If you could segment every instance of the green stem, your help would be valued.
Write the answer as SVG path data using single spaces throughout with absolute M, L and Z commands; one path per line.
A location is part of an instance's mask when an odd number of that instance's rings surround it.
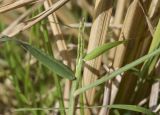
M 80 30 L 79 30 L 80 32 L 78 38 L 78 44 L 77 57 L 76 66 L 77 64 L 76 68 L 76 72 L 75 75 L 77 79 L 73 81 L 71 90 L 71 94 L 70 98 L 69 107 L 68 115 L 73 115 L 75 111 L 74 109 L 75 107 L 75 103 L 76 97 L 74 97 L 74 93 L 78 87 L 80 79 L 80 78 L 82 75 L 83 59 L 82 61 L 84 54 L 84 41 L 83 37 L 84 29 L 84 21 L 83 19 L 80 25 Z

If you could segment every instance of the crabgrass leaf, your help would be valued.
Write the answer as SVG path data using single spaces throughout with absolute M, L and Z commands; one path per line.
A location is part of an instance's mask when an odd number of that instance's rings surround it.
M 112 108 L 117 109 L 122 109 L 132 111 L 138 112 L 148 115 L 157 115 L 155 113 L 150 110 L 143 107 L 138 106 L 134 105 L 126 105 L 118 104 L 114 104 L 112 105 L 107 105 L 108 108 L 110 108 L 114 109 Z
M 84 58 L 84 61 L 88 61 L 93 59 L 99 56 L 105 52 L 109 50 L 114 47 L 115 47 L 121 44 L 127 42 L 125 41 L 114 41 L 116 42 L 107 43 L 100 46 L 94 49 L 90 52 L 87 54 L 86 55 Z
M 55 59 L 46 54 L 42 51 L 26 43 L 22 42 L 19 43 L 28 51 L 39 61 L 45 66 L 47 67 L 58 75 L 62 77 L 63 77 L 67 78 L 71 80 L 75 79 L 73 71 L 65 65 L 58 60 Z

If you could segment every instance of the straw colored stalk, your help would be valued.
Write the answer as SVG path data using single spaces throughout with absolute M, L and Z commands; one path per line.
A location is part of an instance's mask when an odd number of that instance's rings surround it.
M 131 0 L 119 0 L 118 2 L 117 0 L 116 13 L 115 11 L 114 25 L 119 25 L 123 23 L 124 17 L 126 13 L 126 9 L 127 9 L 129 4 Z M 114 33 L 116 36 L 117 37 L 118 37 L 120 33 L 120 29 L 114 29 Z
M 158 81 L 156 81 L 156 82 L 152 84 L 150 95 L 149 104 L 150 109 L 153 111 L 155 111 L 156 107 L 156 105 L 158 105 L 159 92 L 160 88 L 160 82 Z M 158 76 L 160 75 L 160 70 L 159 72 L 160 68 L 160 59 L 158 63 L 157 62 L 156 73 L 155 71 L 157 77 Z
M 64 64 L 69 65 L 70 67 L 74 64 L 71 65 L 71 61 L 69 57 L 68 50 L 67 52 L 67 47 L 64 39 L 63 34 L 58 23 L 58 22 L 57 18 L 56 13 L 54 13 L 48 16 L 48 20 L 50 21 L 50 25 L 54 36 L 55 37 L 57 46 L 61 56 L 64 62 Z M 64 90 L 64 102 L 66 103 L 64 103 L 66 107 L 68 105 L 68 101 L 66 100 L 69 100 L 69 94 L 70 86 L 71 84 L 69 80 L 66 80 L 66 82 Z M 47 10 L 52 4 L 53 4 L 51 0 L 48 0 L 44 2 L 44 5 Z M 53 23 L 54 22 L 56 23 Z
M 41 2 L 45 0 L 19 0 L 14 2 L 13 2 L 0 7 L 0 13 L 3 13 L 8 11 L 11 10 L 24 6 L 32 3 L 32 4 L 37 2 Z
M 128 10 L 126 10 L 129 4 L 130 0 L 121 0 L 117 1 L 115 16 L 113 20 L 115 21 L 113 23 L 116 27 L 116 25 L 119 26 L 117 25 L 122 25 L 124 20 L 124 18 L 126 14 L 126 11 Z M 109 65 L 112 65 L 115 54 L 115 52 L 116 48 L 114 48 L 110 50 L 109 53 L 108 57 L 109 59 Z M 119 37 L 119 33 L 120 35 L 121 28 L 114 28 L 113 30 L 115 39 L 117 40 Z
M 155 25 L 159 22 L 158 21 L 157 18 L 158 20 L 157 16 L 158 17 L 160 16 L 160 13 L 158 16 L 157 14 L 157 12 L 160 10 L 158 9 L 160 6 L 160 1 L 158 0 L 152 0 L 152 1 L 149 8 L 148 13 L 148 17 L 150 18 L 151 22 L 153 25 L 153 26 L 157 26 Z M 149 48 L 149 44 L 150 45 L 152 39 L 150 38 L 153 36 L 149 35 L 151 36 L 148 35 L 145 35 L 145 38 L 147 39 L 142 40 L 139 46 L 140 46 L 142 47 L 138 49 L 141 49 L 140 56 L 143 56 L 144 54 L 145 51 L 146 53 Z M 154 21 L 154 16 L 156 15 L 157 20 L 156 18 Z M 151 30 L 154 31 L 154 30 L 155 29 Z
M 160 15 L 160 11 L 159 13 L 160 7 L 160 1 L 158 0 L 152 0 L 148 13 L 149 15 L 150 20 L 151 19 L 153 26 L 156 26 L 159 20 L 159 18 L 158 18 Z
M 151 110 L 155 112 L 156 108 L 155 105 L 159 104 L 158 103 L 158 94 L 159 96 L 158 92 L 160 89 L 160 82 L 158 81 L 154 83 L 153 82 L 150 94 L 149 106 Z M 160 1 L 158 0 L 152 0 L 148 13 L 150 18 L 153 18 L 154 15 L 158 13 L 156 12 L 160 11 L 158 9 L 160 5 Z M 156 76 L 160 75 L 160 71 L 159 73 L 160 67 L 160 59 L 157 64 L 156 70 L 155 75 L 156 73 Z
M 24 19 L 32 13 L 32 11 L 36 9 L 37 7 L 36 8 L 37 5 L 36 4 L 34 5 L 29 9 L 24 12 L 26 13 L 24 13 L 20 16 L 14 21 L 11 20 L 13 20 L 12 17 L 11 18 L 8 12 L 8 14 L 3 14 L 3 16 L 0 16 L 0 20 L 4 20 L 4 24 L 5 23 L 8 25 L 10 25 L 0 33 L 0 37 L 4 35 L 9 36 L 11 32 L 12 33 L 16 30 L 14 29 L 16 25 L 17 26 L 20 22 L 24 21 Z M 28 33 L 27 32 L 23 32 L 23 36 L 24 34 L 27 38 L 28 37 Z M 10 18 L 8 19 L 9 16 Z
M 111 104 L 110 103 L 111 89 L 111 81 L 109 81 L 108 83 L 107 81 L 104 91 L 103 104 L 103 106 Z M 107 108 L 101 108 L 101 111 L 100 109 L 99 115 L 108 115 L 109 113 L 109 109 Z
M 144 78 L 140 81 L 139 79 L 139 87 L 136 93 L 135 92 L 134 101 L 136 103 L 143 99 L 144 97 L 149 95 L 150 91 L 149 89 L 151 88 L 151 84 L 148 82 L 147 82 L 146 78 L 150 77 L 152 79 L 155 72 L 155 70 L 154 70 L 159 57 L 159 55 L 155 57 L 155 59 L 154 57 L 150 63 L 148 62 L 146 62 L 143 66 L 141 70 L 143 74 L 141 75 L 143 75 L 142 78 Z M 149 53 L 153 51 L 159 47 L 160 41 L 159 36 L 158 36 L 160 32 L 159 33 L 160 27 L 160 20 L 157 25 L 156 30 L 154 34 L 154 37 L 153 37 L 148 53 L 149 51 Z M 158 16 L 157 18 L 159 18 Z
M 22 22 L 16 25 L 14 30 L 9 34 L 7 35 L 10 37 L 12 37 L 22 32 L 27 29 L 28 29 L 39 22 L 40 21 L 42 20 L 57 10 L 69 1 L 70 0 L 60 0 L 58 1 L 50 7 L 48 7 L 50 8 L 40 13 L 31 19 L 24 22 Z
M 103 104 L 101 105 L 106 106 L 104 105 L 109 105 L 111 100 L 110 101 L 111 97 L 110 98 L 111 94 L 112 88 L 111 89 L 112 85 L 112 81 L 110 80 L 106 82 L 104 88 L 103 102 Z M 109 108 L 104 108 L 102 107 L 99 112 L 99 115 L 108 115 L 109 113 Z M 105 65 L 102 66 L 105 68 L 106 72 L 110 74 L 112 72 L 113 72 L 110 68 Z
M 119 26 L 117 25 L 122 25 L 124 20 L 124 18 L 126 14 L 127 10 L 125 9 L 127 9 L 129 4 L 131 0 L 120 0 L 118 1 L 117 2 L 115 16 L 113 24 Z M 117 93 L 119 85 L 121 80 L 121 76 L 117 76 L 116 78 L 111 81 L 113 81 L 112 83 L 112 87 L 111 96 L 112 94 L 110 104 L 112 104 L 113 103 Z M 110 50 L 109 53 L 108 58 L 109 58 L 108 62 L 109 61 L 108 63 L 110 67 L 111 66 L 112 68 L 113 62 L 113 61 L 115 57 L 116 48 L 114 48 Z M 117 40 L 120 34 L 121 28 L 117 28 L 113 29 L 115 39 Z
M 137 103 L 143 99 L 146 97 L 144 96 L 148 96 L 150 95 L 150 91 L 149 89 L 151 88 L 152 91 L 153 89 L 151 87 L 152 87 L 151 84 L 147 83 L 149 82 L 144 82 L 146 81 L 145 79 L 147 76 L 151 76 L 150 75 L 153 70 L 156 63 L 157 58 L 156 60 L 156 58 L 154 59 L 156 61 L 154 62 L 151 64 L 145 67 L 141 67 L 143 68 L 140 70 L 145 71 L 143 77 L 144 78 L 140 83 L 139 81 L 139 87 L 134 96 L 134 98 L 133 98 L 135 103 Z M 149 14 L 148 12 L 150 18 L 152 18 L 152 22 L 154 26 L 158 26 L 159 28 L 159 24 L 157 25 L 160 15 L 158 12 L 159 11 L 158 9 L 159 5 L 160 5 L 158 1 L 156 3 L 157 3 L 154 7 L 153 5 L 154 3 L 155 5 L 155 1 L 152 1 L 150 5 L 149 12 Z M 148 37 L 145 41 L 144 46 L 146 47 L 143 47 L 143 50 L 146 50 L 148 53 L 148 48 L 150 53 L 152 48 L 152 52 L 153 50 L 153 49 L 157 47 L 157 45 L 159 42 L 159 38 L 157 37 L 156 36 L 153 40 L 151 39 L 152 37 L 153 36 L 148 36 Z M 148 45 L 149 47 L 150 43 L 154 43 L 157 43 L 155 44 L 151 44 L 150 49 L 149 49 Z M 142 51 L 141 55 L 145 54 Z M 155 36 L 158 34 L 156 33 L 153 35 Z M 150 11 L 152 11 L 153 9 L 154 13 Z M 157 30 L 159 30 L 158 28 Z M 151 42 L 151 41 L 151 40 L 153 41 Z M 153 31 L 154 33 L 154 30 Z M 147 69 L 144 69 L 145 68 Z
M 156 82 L 152 84 L 151 92 L 150 93 L 149 106 L 152 111 L 155 111 L 156 107 L 156 105 L 158 105 L 159 92 L 160 88 L 160 82 L 158 81 L 156 81 Z M 157 64 L 156 71 L 155 73 L 157 77 L 158 76 L 160 75 L 160 70 L 159 72 L 160 68 L 160 59 Z
M 17 24 L 18 24 L 22 21 L 30 14 L 32 10 L 30 9 L 28 10 L 20 16 L 14 21 L 5 29 L 0 33 L 0 37 L 4 35 L 6 35 L 6 36 L 12 32 Z
M 119 40 L 127 39 L 128 40 L 128 44 L 126 45 L 121 45 L 117 47 L 115 57 L 114 64 L 114 68 L 119 68 L 124 65 L 131 62 L 136 59 L 140 57 L 140 56 L 139 52 L 137 55 L 137 52 L 142 49 L 138 49 L 142 46 L 139 46 L 140 40 L 142 40 L 144 32 L 147 32 L 144 30 L 145 26 L 145 17 L 141 8 L 139 5 L 139 0 L 134 0 L 131 4 L 129 8 L 128 7 L 127 15 L 126 15 L 124 23 Z M 130 72 L 126 72 L 123 76 L 120 85 L 119 89 L 115 102 L 118 103 L 130 103 L 132 94 L 134 91 L 137 80 L 137 77 Z M 149 2 L 149 1 L 145 3 L 146 6 Z
M 112 10 L 112 0 L 97 0 L 95 4 L 94 17 L 94 21 L 91 30 L 89 41 L 88 48 L 87 52 L 89 52 L 98 46 L 99 46 L 105 43 L 108 28 L 111 16 Z M 98 79 L 98 72 L 100 68 L 102 60 L 102 56 L 97 57 L 97 58 L 87 62 L 85 65 L 83 77 L 83 86 L 84 86 L 93 82 L 97 79 Z M 85 103 L 89 105 L 92 105 L 94 103 L 95 89 L 97 88 L 92 88 L 94 89 L 88 90 L 85 94 Z M 91 113 L 85 113 L 88 115 Z
M 15 2 L 15 0 L 0 0 L 1 5 L 2 4 L 6 4 Z
M 156 14 L 158 14 L 156 13 L 160 10 L 158 10 L 160 6 L 160 1 L 158 0 L 152 0 L 148 13 L 150 18 L 151 18 Z

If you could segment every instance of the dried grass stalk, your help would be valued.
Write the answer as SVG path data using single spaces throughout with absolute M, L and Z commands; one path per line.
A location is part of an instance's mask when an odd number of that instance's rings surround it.
M 134 0 L 131 4 L 127 12 L 124 23 L 119 40 L 128 39 L 128 43 L 126 46 L 122 45 L 117 47 L 114 63 L 114 68 L 118 68 L 126 64 L 131 62 L 136 59 L 139 58 L 140 54 L 139 52 L 141 51 L 141 46 L 139 46 L 140 42 L 140 40 L 143 40 L 146 30 L 144 30 L 145 26 L 145 17 L 142 9 L 139 4 L 139 0 Z M 133 73 L 131 72 L 126 72 L 123 76 L 120 85 L 116 100 L 115 99 L 116 103 L 131 103 L 132 101 L 131 96 L 133 96 L 133 94 L 137 80 L 137 79 Z M 148 0 L 145 4 L 147 6 L 149 2 Z M 145 53 L 144 51 L 143 54 Z
M 108 28 L 111 16 L 112 10 L 112 0 L 97 0 L 95 5 L 94 16 L 94 21 L 92 26 L 90 35 L 88 48 L 87 52 L 89 52 L 98 46 L 99 46 L 105 43 Z M 83 76 L 84 76 L 83 80 L 83 84 L 84 86 L 93 82 L 97 79 L 98 79 L 98 75 L 97 71 L 99 71 L 101 65 L 102 57 L 103 56 L 100 56 L 97 58 L 87 62 L 85 68 L 84 67 L 84 72 Z M 95 92 L 95 88 L 93 88 L 85 93 L 85 103 L 89 104 L 87 105 L 92 105 L 94 101 Z M 89 113 L 85 113 L 88 115 L 89 115 Z
M 11 3 L 9 3 L 4 5 L 0 7 L 0 13 L 3 13 L 17 8 L 27 5 L 32 3 L 32 4 L 37 2 L 41 2 L 45 0 L 19 0 Z
M 49 20 L 53 35 L 54 35 L 58 49 L 63 60 L 64 64 L 69 65 L 67 66 L 73 67 L 73 62 L 71 65 L 71 61 L 69 57 L 69 52 L 67 50 L 67 46 L 64 39 L 63 34 L 61 30 L 59 23 L 58 25 L 58 20 L 56 14 L 57 13 L 54 13 L 48 16 L 48 20 Z M 67 79 L 65 84 L 64 91 L 64 102 L 66 103 L 64 103 L 67 108 L 69 97 L 69 93 L 71 85 L 71 82 L 68 80 Z M 44 5 L 46 10 L 53 4 L 51 0 L 48 0 L 44 2 Z
M 110 103 L 111 89 L 111 81 L 110 81 L 107 83 L 106 84 L 104 91 L 103 104 L 103 106 L 111 104 Z M 109 109 L 107 108 L 101 108 L 101 111 L 100 109 L 99 115 L 106 115 L 107 114 L 108 115 L 109 113 Z
M 12 37 L 25 30 L 31 27 L 48 16 L 64 5 L 64 4 L 68 2 L 70 0 L 61 0 L 52 5 L 49 9 L 42 12 L 36 16 L 31 19 L 24 22 L 20 23 L 16 26 L 14 31 L 13 31 L 7 36 Z
M 28 10 L 18 18 L 13 22 L 4 30 L 0 33 L 0 36 L 6 35 L 7 36 L 8 35 L 14 30 L 15 26 L 25 19 L 31 12 L 33 10 L 30 9 Z
M 121 1 L 117 1 L 116 12 L 115 13 L 114 24 L 117 25 L 122 24 L 127 10 L 126 10 L 129 4 L 129 2 L 132 0 L 119 0 Z M 120 33 L 120 29 L 114 29 L 114 33 L 116 36 L 117 37 L 118 37 Z

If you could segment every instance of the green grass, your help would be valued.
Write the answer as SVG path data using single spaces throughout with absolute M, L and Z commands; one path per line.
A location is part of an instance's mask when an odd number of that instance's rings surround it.
M 143 35 L 139 35 L 144 41 L 150 38 L 151 43 L 148 43 L 144 51 L 145 44 L 136 41 L 137 52 L 136 56 L 133 56 L 133 61 L 118 68 L 113 68 L 113 72 L 108 72 L 105 67 L 111 69 L 112 65 L 108 65 L 110 60 L 107 56 L 114 50 L 111 48 L 119 48 L 119 45 L 124 46 L 131 52 L 134 50 L 128 46 L 129 40 L 112 40 L 117 35 L 114 35 L 114 28 L 111 22 L 108 32 L 110 34 L 106 36 L 106 43 L 94 49 L 90 52 L 86 54 L 88 47 L 88 42 L 93 39 L 84 38 L 90 35 L 90 28 L 85 26 L 85 22 L 93 22 L 95 19 L 91 16 L 83 2 L 81 1 L 82 6 L 72 0 L 66 7 L 71 16 L 76 17 L 79 26 L 78 28 L 72 28 L 67 22 L 73 22 L 69 17 L 63 17 L 63 12 L 56 12 L 61 30 L 62 30 L 69 54 L 70 59 L 75 66 L 72 68 L 64 64 L 60 53 L 62 53 L 55 44 L 56 40 L 54 38 L 59 36 L 54 36 L 51 30 L 47 17 L 34 25 L 29 29 L 12 37 L 7 37 L 7 35 L 0 38 L 0 45 L 1 49 L 0 54 L 0 83 L 4 92 L 0 96 L 0 114 L 27 115 L 29 114 L 34 115 L 47 115 L 51 114 L 62 115 L 75 115 L 79 112 L 80 115 L 86 115 L 86 110 L 90 110 L 91 114 L 96 115 L 102 108 L 110 111 L 105 115 L 144 115 L 142 114 L 151 115 L 159 115 L 158 110 L 156 112 L 149 107 L 151 97 L 150 93 L 153 83 L 157 82 L 159 78 L 155 78 L 155 76 L 159 76 L 159 71 L 157 72 L 157 66 L 160 54 L 160 24 L 159 15 L 153 19 L 149 20 L 154 24 L 155 31 L 153 37 L 148 32 L 146 28 L 140 27 L 144 32 Z M 107 103 L 103 106 L 102 102 L 105 97 L 104 92 L 104 86 L 111 80 L 113 84 L 117 76 L 121 76 L 122 80 L 125 77 L 136 77 L 136 82 L 134 89 L 130 98 L 132 98 L 132 102 L 123 101 L 120 103 Z M 98 79 L 83 87 L 83 73 L 86 62 L 97 58 L 98 57 L 103 55 L 101 62 L 101 68 L 98 70 L 90 69 L 93 73 L 98 71 Z M 2 31 L 12 23 L 5 19 L 16 20 L 15 16 L 10 15 L 14 12 L 18 18 L 20 12 L 24 12 L 21 10 L 10 12 L 8 15 L 4 15 L 5 18 L 0 17 L 0 31 Z M 94 87 L 96 91 L 94 103 L 88 106 L 84 101 L 86 97 L 85 92 Z M 68 105 L 65 105 L 63 95 L 66 84 L 66 80 L 70 81 L 70 87 L 68 92 L 69 96 Z M 42 5 L 36 8 L 28 18 L 32 18 L 45 10 Z M 128 52 L 125 52 L 124 61 L 131 57 L 132 54 L 127 55 Z M 87 2 L 91 7 L 89 8 L 94 8 L 94 1 Z M 160 101 L 159 94 L 157 100 L 155 107 L 157 107 Z M 133 73 L 133 76 L 125 76 L 123 75 L 130 72 Z M 144 99 L 148 100 L 141 105 L 137 105 Z M 112 64 L 117 58 L 118 57 L 113 57 Z M 119 92 L 124 90 L 117 86 Z M 8 80 L 11 82 L 8 86 L 6 82 Z M 116 10 L 116 4 L 112 7 Z M 85 16 L 85 20 L 80 18 Z M 139 55 L 140 51 L 144 55 Z M 113 20 L 115 17 L 113 12 L 113 14 Z M 130 7 L 126 6 L 127 10 Z M 23 8 L 26 12 L 26 7 Z M 109 102 L 112 100 L 109 97 Z M 5 100 L 12 100 L 10 102 Z M 120 35 L 118 35 L 117 39 L 118 39 Z

